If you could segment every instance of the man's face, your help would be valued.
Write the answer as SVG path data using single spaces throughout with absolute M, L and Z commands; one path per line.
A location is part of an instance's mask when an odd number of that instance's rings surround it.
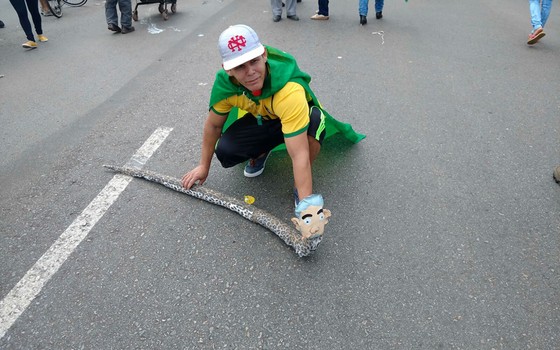
M 323 234 L 325 226 L 328 222 L 328 218 L 332 215 L 331 214 L 330 210 L 321 208 L 320 206 L 310 206 L 306 209 L 302 210 L 299 218 L 293 218 L 292 221 L 295 225 L 297 230 L 301 233 L 304 239 L 308 239 L 310 238 L 319 236 Z
M 250 91 L 254 91 L 261 90 L 263 86 L 266 75 L 266 67 L 267 55 L 265 50 L 264 54 L 247 62 L 232 69 L 227 71 L 228 75 L 233 77 L 242 85 Z

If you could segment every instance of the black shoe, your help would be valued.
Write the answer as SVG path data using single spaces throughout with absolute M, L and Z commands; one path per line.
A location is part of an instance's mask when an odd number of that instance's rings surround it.
M 299 21 L 299 17 L 296 15 L 290 15 L 292 16 L 287 16 L 287 18 L 295 21 Z
M 363 25 L 367 24 L 367 18 L 366 16 L 360 15 L 360 24 Z
M 0 28 L 4 28 L 5 26 L 4 22 L 2 21 L 0 21 Z
M 381 11 L 377 12 L 376 13 L 376 19 L 381 19 L 383 16 Z
M 273 21 L 275 22 L 279 22 L 281 20 L 281 16 L 280 15 L 277 15 L 273 16 Z
M 108 30 L 116 32 L 121 32 L 121 28 L 117 25 L 112 23 L 110 24 L 108 24 Z
M 297 0 L 297 3 L 301 3 L 303 1 L 301 0 Z
M 134 30 L 136 29 L 132 26 L 128 27 L 123 26 L 122 30 L 122 34 L 126 34 L 132 32 L 136 31 Z

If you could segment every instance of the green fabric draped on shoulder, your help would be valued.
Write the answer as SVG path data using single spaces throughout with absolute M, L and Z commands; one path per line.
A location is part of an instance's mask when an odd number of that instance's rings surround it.
M 326 128 L 327 132 L 325 138 L 331 136 L 339 132 L 343 134 L 350 142 L 357 143 L 367 136 L 355 132 L 350 124 L 341 122 L 337 120 L 324 110 L 309 85 L 311 78 L 308 74 L 300 70 L 294 57 L 287 53 L 269 46 L 265 46 L 267 53 L 267 62 L 269 69 L 269 73 L 264 83 L 260 96 L 255 96 L 248 90 L 241 85 L 233 83 L 227 73 L 222 69 L 217 73 L 211 94 L 209 108 L 210 108 L 216 103 L 229 97 L 237 95 L 245 95 L 256 103 L 260 100 L 271 96 L 281 89 L 289 82 L 295 82 L 301 85 L 305 90 L 308 96 L 308 100 L 312 100 L 312 105 L 318 106 L 323 112 L 326 118 Z M 244 115 L 245 111 L 234 108 L 229 114 L 223 129 L 224 131 L 236 120 Z

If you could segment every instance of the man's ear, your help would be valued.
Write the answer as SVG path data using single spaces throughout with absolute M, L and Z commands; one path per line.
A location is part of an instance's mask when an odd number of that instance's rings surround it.
M 323 213 L 326 220 L 327 219 L 330 217 L 331 217 L 331 211 L 327 209 L 323 209 Z
M 291 219 L 291 220 L 295 226 L 295 227 L 297 231 L 301 231 L 299 224 L 299 220 L 298 219 L 294 217 L 294 218 Z
M 231 77 L 232 76 L 231 71 L 232 70 L 225 70 L 224 68 L 225 71 L 228 75 L 229 76 Z M 221 65 L 222 67 L 223 69 L 223 64 Z

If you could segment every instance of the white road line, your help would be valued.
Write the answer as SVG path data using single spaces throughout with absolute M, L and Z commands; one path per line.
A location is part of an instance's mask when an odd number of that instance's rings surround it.
M 108 184 L 61 235 L 6 296 L 0 303 L 0 339 L 3 337 L 17 319 L 26 309 L 33 300 L 40 292 L 44 286 L 83 240 L 98 221 L 115 201 L 131 181 L 132 177 L 116 174 Z M 172 130 L 172 128 L 161 127 L 157 129 L 137 151 L 133 157 L 127 162 L 128 166 L 141 168 L 163 142 Z

